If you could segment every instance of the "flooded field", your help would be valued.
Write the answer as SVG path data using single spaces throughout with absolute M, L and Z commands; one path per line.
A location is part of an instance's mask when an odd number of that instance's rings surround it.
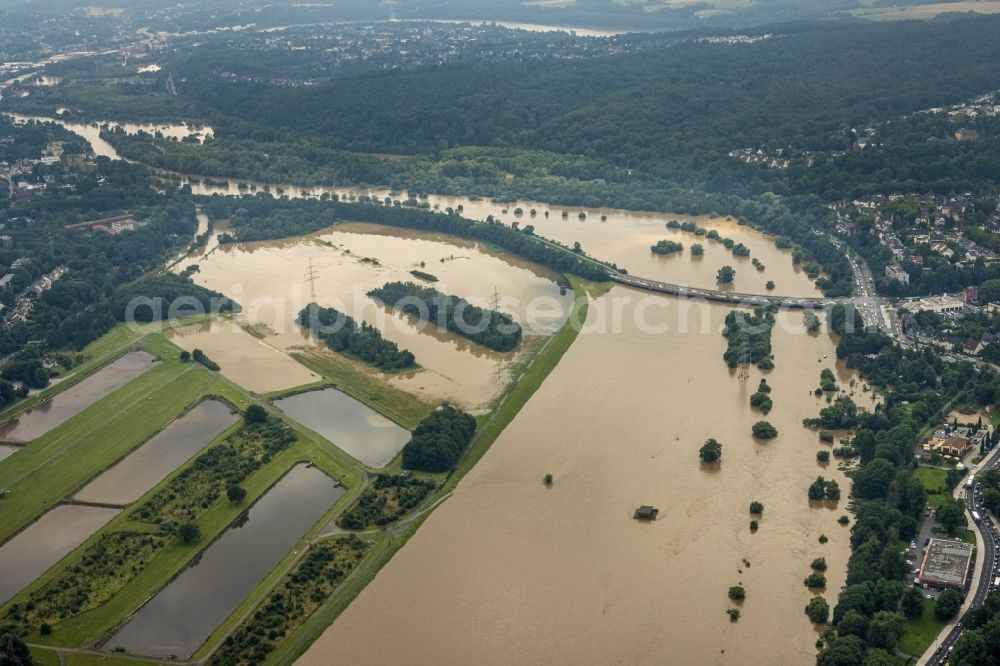
M 318 468 L 300 465 L 291 470 L 246 513 L 241 521 L 232 526 L 197 558 L 194 563 L 143 606 L 124 627 L 108 640 L 107 648 L 123 647 L 129 653 L 158 657 L 189 657 L 210 634 L 345 491 Z
M 488 306 L 496 293 L 500 300 L 500 309 L 510 313 L 523 324 L 527 335 L 547 335 L 558 329 L 569 312 L 573 293 L 562 293 L 556 275 L 514 257 L 499 256 L 477 244 L 444 237 L 369 225 L 343 224 L 311 237 L 222 246 L 205 256 L 180 262 L 176 268 L 181 271 L 189 262 L 198 264 L 200 270 L 192 276 L 196 283 L 226 294 L 241 304 L 246 321 L 267 334 L 263 342 L 281 351 L 315 344 L 293 321 L 311 298 L 303 273 L 311 265 L 317 276 L 313 285 L 319 302 L 378 326 L 384 336 L 413 353 L 422 370 L 390 376 L 388 380 L 399 388 L 437 400 L 447 398 L 474 410 L 490 403 L 519 354 L 494 352 L 456 335 L 386 311 L 365 295 L 367 291 L 393 280 L 415 280 L 410 271 L 420 269 L 440 279 L 432 286 L 446 293 L 461 296 L 478 305 Z M 215 347 L 221 355 L 227 343 L 205 334 L 195 342 L 182 338 L 176 341 L 183 346 L 200 346 L 211 358 Z M 227 373 L 227 362 L 218 358 L 223 373 Z M 261 373 L 273 380 L 277 373 Z
M 0 547 L 0 604 L 5 602 L 77 547 L 117 515 L 118 509 L 68 505 L 59 505 L 45 514 L 38 520 Z
M 265 393 L 288 389 L 318 381 L 320 377 L 295 361 L 282 350 L 277 349 L 266 341 L 260 340 L 229 321 L 221 319 L 167 331 L 167 337 L 176 345 L 189 351 L 199 348 L 203 350 L 209 358 L 219 364 L 221 374 L 244 388 L 257 393 Z
M 238 420 L 238 415 L 227 405 L 217 400 L 205 400 L 171 423 L 132 453 L 93 480 L 76 494 L 74 499 L 87 502 L 124 505 L 135 501 Z
M 12 445 L 4 444 L 0 444 L 0 461 L 14 454 L 20 447 Z
M 313 430 L 367 466 L 378 468 L 388 464 L 409 440 L 410 433 L 362 403 L 334 388 L 297 394 L 274 402 L 276 406 L 295 420 Z
M 813 395 L 822 368 L 834 368 L 846 390 L 851 373 L 834 365 L 833 339 L 801 333 L 801 313 L 781 313 L 773 337 L 776 369 L 767 375 L 775 408 L 765 417 L 749 409 L 749 398 L 763 374 L 754 368 L 745 382 L 721 360 L 726 341 L 718 332 L 728 308 L 718 304 L 688 308 L 678 300 L 615 289 L 592 305 L 589 324 L 550 376 L 448 500 L 444 502 L 298 663 L 309 666 L 332 663 L 566 663 L 805 664 L 814 661 L 816 632 L 802 611 L 812 594 L 801 584 L 814 557 L 827 558 L 830 604 L 844 580 L 850 531 L 836 522 L 848 505 L 810 507 L 806 489 L 818 474 L 850 484 L 835 465 L 817 465 L 818 435 L 801 427 L 801 418 L 816 415 L 826 400 Z M 708 437 L 723 443 L 722 465 L 702 467 L 697 450 Z M 729 622 L 727 588 L 740 583 L 747 589 L 740 622 Z M 778 438 L 765 443 L 753 440 L 750 425 L 764 417 L 778 428 Z M 640 298 L 657 299 L 644 312 L 649 325 L 669 325 L 669 330 L 644 330 L 635 323 Z M 641 503 L 660 508 L 657 521 L 643 524 L 631 518 Z M 755 499 L 765 506 L 758 533 L 750 533 L 748 506 Z M 615 333 L 612 300 L 630 297 Z M 455 640 L 456 627 L 475 627 Z M 541 482 L 547 472 L 555 477 L 551 488 Z
M 156 358 L 146 352 L 136 351 L 127 353 L 78 383 L 43 402 L 26 410 L 16 417 L 0 425 L 0 440 L 19 442 L 29 442 L 58 426 L 147 370 Z

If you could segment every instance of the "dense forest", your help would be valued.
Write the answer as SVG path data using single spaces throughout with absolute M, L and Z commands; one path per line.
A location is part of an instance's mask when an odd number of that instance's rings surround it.
M 420 286 L 412 282 L 391 282 L 368 292 L 368 296 L 404 313 L 435 324 L 440 328 L 452 332 L 496 351 L 505 352 L 515 349 L 520 342 L 523 334 L 522 328 L 511 316 L 499 311 L 478 307 L 457 296 L 445 294 L 433 288 Z
M 379 329 L 365 322 L 359 322 L 333 308 L 321 307 L 315 303 L 311 303 L 298 314 L 297 323 L 311 332 L 311 334 L 324 342 L 329 349 L 346 354 L 376 367 L 384 372 L 393 372 L 412 368 L 416 366 L 414 355 L 407 350 L 400 350 L 396 343 L 383 338 Z
M 402 449 L 402 461 L 404 469 L 434 472 L 445 472 L 453 468 L 471 441 L 476 429 L 476 421 L 472 416 L 449 405 L 435 410 L 422 421 L 413 432 L 411 439 Z

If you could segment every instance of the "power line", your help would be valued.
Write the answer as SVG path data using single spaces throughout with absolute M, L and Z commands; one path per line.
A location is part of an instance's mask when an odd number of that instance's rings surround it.
M 314 267 L 310 258 L 308 269 L 305 272 L 304 278 L 305 282 L 309 285 L 311 302 L 316 303 L 317 301 L 315 286 L 315 281 L 318 276 L 319 278 L 318 272 Z

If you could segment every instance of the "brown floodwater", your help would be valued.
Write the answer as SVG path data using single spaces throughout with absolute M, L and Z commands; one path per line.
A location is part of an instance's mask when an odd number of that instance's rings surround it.
M 220 373 L 240 386 L 257 393 L 265 393 L 288 389 L 318 381 L 320 377 L 297 362 L 280 349 L 275 348 L 267 341 L 256 338 L 228 320 L 217 319 L 200 323 L 167 330 L 166 335 L 171 342 L 185 350 L 202 349 L 206 355 L 220 366 Z
M 97 477 L 78 492 L 74 498 L 79 501 L 122 505 L 130 503 L 138 499 L 184 462 L 190 458 L 234 423 L 239 417 L 228 405 L 217 400 L 205 400 L 174 421 L 115 465 Z
M 410 439 L 410 433 L 362 403 L 336 389 L 329 388 L 322 390 L 305 392 L 274 401 L 275 405 L 293 419 L 313 430 L 364 464 L 377 468 L 387 465 Z
M 143 351 L 133 351 L 125 354 L 80 382 L 37 405 L 29 408 L 14 418 L 0 425 L 0 440 L 19 442 L 29 442 L 58 426 L 147 370 L 155 360 L 155 356 Z
M 318 468 L 301 464 L 291 470 L 216 541 L 197 557 L 191 565 L 146 603 L 108 642 L 108 648 L 122 648 L 131 653 L 158 657 L 189 656 L 235 608 L 253 588 L 284 556 L 346 490 Z
M 716 303 L 687 308 L 680 300 L 616 288 L 592 305 L 586 328 L 542 386 L 457 488 L 303 657 L 299 664 L 370 663 L 378 664 L 549 663 L 805 664 L 814 661 L 817 633 L 802 611 L 812 594 L 801 584 L 814 557 L 827 558 L 830 604 L 842 584 L 849 550 L 849 530 L 836 522 L 848 505 L 810 507 L 806 488 L 818 474 L 836 479 L 846 492 L 849 482 L 834 463 L 820 468 L 814 455 L 826 447 L 800 423 L 827 403 L 813 395 L 822 368 L 836 369 L 845 384 L 851 373 L 835 364 L 833 339 L 801 333 L 801 313 L 782 313 L 773 336 L 776 369 L 766 375 L 775 407 L 767 417 L 750 410 L 748 400 L 763 373 L 752 367 L 745 383 L 722 362 L 725 340 L 718 331 L 729 308 Z M 708 437 L 724 444 L 720 466 L 702 467 L 697 450 Z M 747 589 L 740 621 L 729 622 L 727 588 L 740 583 Z M 779 431 L 779 437 L 764 444 L 751 438 L 751 424 L 766 417 Z M 631 515 L 640 504 L 652 504 L 661 511 L 655 523 L 639 523 Z M 750 533 L 748 506 L 755 499 L 765 506 L 758 533 Z M 634 320 L 639 311 L 651 326 L 666 324 L 670 330 L 642 329 Z M 551 488 L 541 482 L 547 472 L 555 477 Z
M 450 399 L 473 410 L 483 407 L 495 397 L 508 372 L 521 357 L 518 352 L 498 353 L 453 334 L 396 313 L 387 312 L 365 293 L 393 280 L 416 280 L 409 271 L 419 269 L 439 277 L 433 287 L 487 307 L 496 294 L 501 308 L 523 324 L 528 338 L 551 334 L 564 322 L 572 303 L 572 291 L 562 294 L 557 275 L 513 257 L 500 256 L 478 244 L 441 236 L 360 224 L 342 224 L 310 237 L 221 246 L 205 255 L 178 263 L 177 270 L 196 262 L 200 269 L 192 277 L 197 283 L 232 297 L 244 308 L 241 318 L 268 334 L 261 343 L 282 351 L 315 344 L 294 322 L 298 312 L 312 299 L 304 275 L 311 263 L 316 274 L 315 293 L 319 302 L 378 326 L 385 337 L 412 351 L 421 367 L 420 371 L 390 375 L 387 379 L 401 389 L 435 399 Z M 211 356 L 210 346 L 224 354 L 222 336 L 199 335 L 197 344 Z M 281 377 L 279 373 L 263 373 L 250 365 L 236 370 L 265 375 L 270 380 Z M 177 339 L 182 346 L 194 347 L 196 343 L 184 337 Z M 225 375 L 228 364 L 217 358 Z
M 117 515 L 117 509 L 69 505 L 59 505 L 46 513 L 38 520 L 0 547 L 0 605 L 6 601 L 78 546 Z

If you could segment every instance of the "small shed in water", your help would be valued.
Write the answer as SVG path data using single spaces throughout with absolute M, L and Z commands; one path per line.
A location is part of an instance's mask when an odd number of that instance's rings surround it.
M 642 505 L 634 512 L 634 519 L 639 520 L 655 520 L 659 510 L 649 505 Z

